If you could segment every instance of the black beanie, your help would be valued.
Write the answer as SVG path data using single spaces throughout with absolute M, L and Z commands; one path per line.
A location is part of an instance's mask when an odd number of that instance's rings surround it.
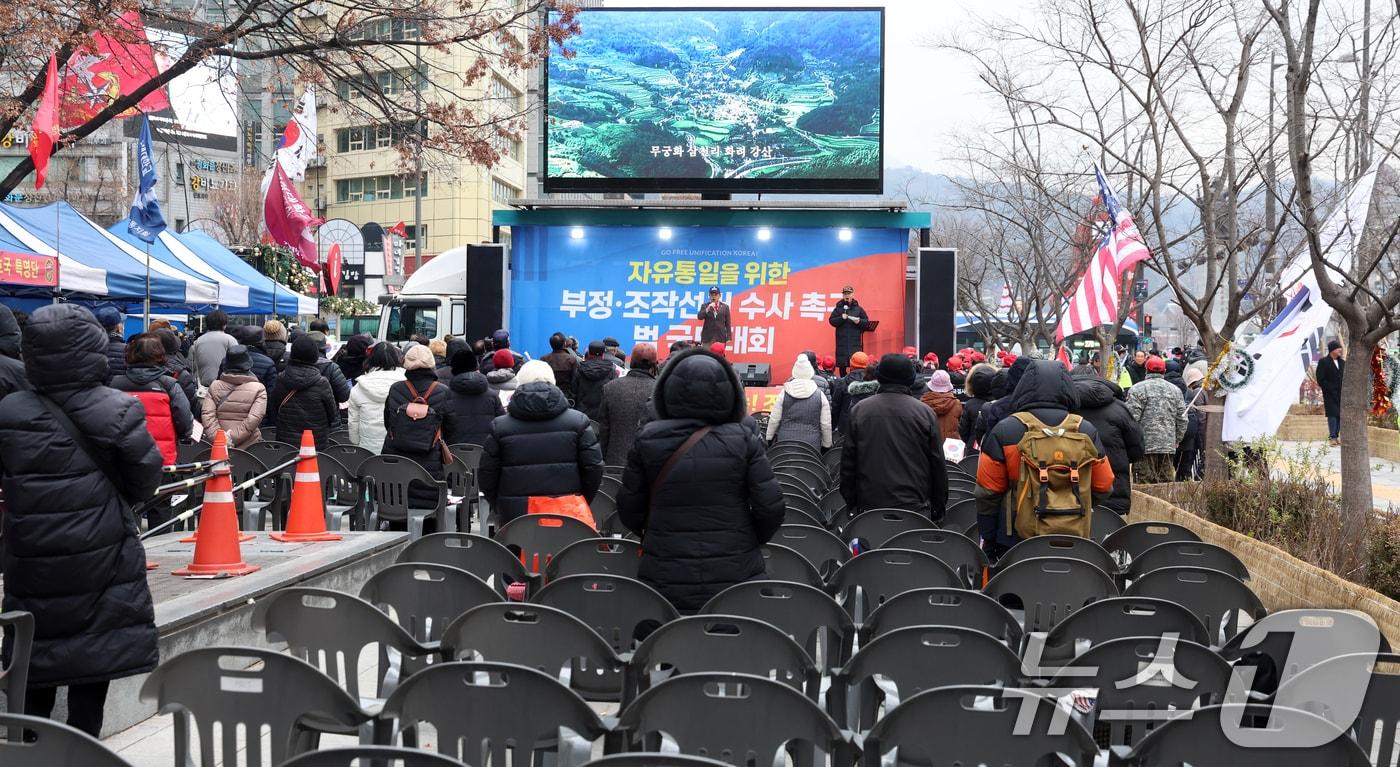
M 886 354 L 880 360 L 876 369 L 876 380 L 882 384 L 905 386 L 911 386 L 915 383 L 916 375 L 913 361 L 901 354 Z
M 475 354 L 469 349 L 465 349 L 456 352 L 451 358 L 451 371 L 454 376 L 462 373 L 477 372 L 479 368 L 479 362 Z
M 306 336 L 302 336 L 292 343 L 290 357 L 291 361 L 305 363 L 314 363 L 318 361 L 320 355 L 320 351 L 316 342 Z
M 252 364 L 248 350 L 246 346 L 239 344 L 231 347 L 227 350 L 224 367 L 227 372 L 246 373 L 251 372 Z

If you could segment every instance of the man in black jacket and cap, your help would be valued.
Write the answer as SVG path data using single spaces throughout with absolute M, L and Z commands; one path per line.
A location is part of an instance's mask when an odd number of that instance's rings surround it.
M 1325 415 L 1327 420 L 1330 445 L 1340 445 L 1340 417 L 1342 390 L 1345 362 L 1342 356 L 1342 345 L 1334 338 L 1328 345 L 1328 353 L 1317 362 L 1315 377 L 1323 397 Z
M 1107 508 L 1121 515 L 1128 514 L 1131 504 L 1130 466 L 1145 457 L 1142 429 L 1124 405 L 1125 396 L 1118 384 L 1104 379 L 1091 368 L 1086 366 L 1082 372 L 1076 372 L 1072 377 L 1079 404 L 1077 414 L 1096 428 L 1104 451 L 1114 472 L 1113 490 L 1100 501 L 1096 496 L 1094 506 Z
M 126 371 L 125 353 L 126 343 L 122 333 L 124 321 L 120 312 L 111 306 L 98 309 L 95 315 L 107 335 L 107 355 L 109 376 L 114 377 Z
M 19 324 L 10 308 L 0 303 L 0 399 L 15 391 L 28 390 L 29 386 L 20 352 L 21 340 L 21 332 Z
M 948 490 L 947 471 L 942 448 L 943 439 L 937 417 L 932 410 L 910 394 L 916 377 L 913 361 L 900 354 L 886 354 L 875 368 L 879 391 L 854 407 L 849 415 L 841 464 L 841 493 L 849 508 L 855 511 L 883 508 L 905 509 L 928 515 L 933 522 L 940 522 L 945 514 Z
M 864 308 L 860 306 L 854 295 L 854 288 L 848 284 L 842 291 L 842 300 L 835 305 L 827 321 L 835 330 L 835 341 L 838 372 L 843 376 L 847 374 L 850 359 L 853 354 L 863 351 L 863 334 L 874 329 Z

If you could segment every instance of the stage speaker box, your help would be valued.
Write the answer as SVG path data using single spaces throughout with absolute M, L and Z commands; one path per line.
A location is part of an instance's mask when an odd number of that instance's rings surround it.
M 466 265 L 466 339 L 470 341 L 489 337 L 496 329 L 506 328 L 509 273 L 504 245 L 486 243 L 467 246 Z
M 766 387 L 770 385 L 771 379 L 771 366 L 767 364 L 738 364 L 734 366 L 744 387 Z
M 929 352 L 934 352 L 942 361 L 947 359 L 955 352 L 956 312 L 957 250 L 952 248 L 919 247 L 917 280 L 918 324 L 917 346 L 920 357 Z

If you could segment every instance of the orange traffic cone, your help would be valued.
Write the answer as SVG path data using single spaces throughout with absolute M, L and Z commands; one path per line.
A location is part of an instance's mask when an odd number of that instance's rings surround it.
M 313 434 L 310 430 L 304 430 L 296 469 L 285 533 L 271 533 L 271 538 L 278 541 L 292 543 L 342 540 L 342 536 L 327 532 L 323 492 L 320 479 Z
M 227 467 L 229 459 L 226 434 L 220 428 L 216 434 L 215 439 L 209 455 L 208 461 L 212 463 L 224 462 Z M 182 543 L 196 543 L 198 538 L 198 529 L 193 534 L 179 540 Z M 239 543 L 253 540 L 253 535 L 240 532 L 238 539 Z M 235 526 L 238 522 L 237 515 L 235 511 Z M 209 485 L 206 481 L 206 490 Z M 230 489 L 232 484 L 230 479 Z
M 242 560 L 236 510 L 233 497 L 231 471 L 226 461 L 216 467 L 205 486 L 203 509 L 199 520 L 199 533 L 195 542 L 194 561 L 185 568 L 173 571 L 174 576 L 225 576 L 244 575 L 260 570 L 259 566 L 247 564 Z M 227 456 L 226 434 L 220 429 L 216 434 L 211 456 Z

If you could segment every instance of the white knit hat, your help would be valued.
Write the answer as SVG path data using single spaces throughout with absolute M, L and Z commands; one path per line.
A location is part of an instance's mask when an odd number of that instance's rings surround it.
M 799 380 L 811 380 L 815 374 L 808 357 L 804 354 L 799 354 L 792 369 L 792 378 Z
M 536 382 L 544 382 L 552 385 L 556 383 L 554 372 L 548 363 L 541 360 L 531 360 L 523 365 L 515 378 L 518 386 Z

